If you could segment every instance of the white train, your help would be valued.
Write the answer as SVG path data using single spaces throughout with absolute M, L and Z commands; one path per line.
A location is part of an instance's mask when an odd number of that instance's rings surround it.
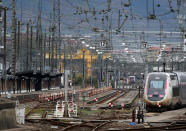
M 170 72 L 172 73 L 164 72 L 152 72 L 154 73 L 149 73 L 147 76 L 144 91 L 144 100 L 146 104 L 147 108 L 147 110 L 151 108 L 149 107 L 156 107 L 160 108 L 161 107 L 172 108 L 178 105 L 185 105 L 186 103 L 186 72 Z

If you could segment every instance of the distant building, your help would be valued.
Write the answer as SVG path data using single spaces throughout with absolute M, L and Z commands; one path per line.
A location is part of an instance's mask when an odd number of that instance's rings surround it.
M 158 56 L 160 53 L 160 47 L 150 47 L 148 48 L 147 49 L 147 60 L 148 62 L 152 62 L 157 60 Z
M 179 21 L 179 23 L 182 29 L 183 28 L 185 31 L 186 29 L 186 9 L 185 11 L 186 4 L 186 0 L 181 0 L 180 2 L 180 6 L 178 16 L 177 17 Z
M 169 46 L 162 47 L 161 50 L 159 46 L 153 46 L 148 48 L 147 49 L 147 58 L 148 62 L 153 62 L 157 61 L 158 57 L 166 57 L 170 55 L 171 53 L 171 47 Z

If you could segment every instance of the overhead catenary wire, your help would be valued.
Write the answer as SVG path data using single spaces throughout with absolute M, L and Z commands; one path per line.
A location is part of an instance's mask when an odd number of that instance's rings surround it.
M 105 12 L 101 12 L 100 8 L 95 7 L 95 11 L 93 10 L 94 6 L 91 5 L 91 7 L 85 8 L 81 10 L 84 12 L 84 11 L 87 13 L 83 13 L 81 15 L 74 15 L 75 8 L 71 10 L 73 11 L 67 13 L 72 15 L 68 16 L 67 14 L 61 15 L 60 16 L 61 25 L 63 26 L 64 32 L 62 33 L 67 34 L 65 31 L 69 28 L 70 29 L 69 34 L 74 31 L 74 33 L 73 35 L 77 33 L 78 35 L 78 31 L 83 35 L 91 33 L 95 33 L 98 40 L 100 39 L 99 36 L 102 33 L 106 34 L 107 32 L 108 34 L 108 25 L 111 20 L 112 19 L 108 19 L 111 15 L 112 14 L 108 14 L 112 12 L 114 14 L 116 10 L 112 8 L 114 4 L 117 5 L 114 1 L 112 1 L 109 6 L 109 3 L 102 3 L 104 8 Z M 137 33 L 138 29 L 141 30 L 140 24 L 143 23 L 143 22 L 140 23 L 140 19 L 146 20 L 145 18 L 141 18 L 137 17 L 136 13 L 133 12 L 133 17 L 127 19 L 126 23 L 122 24 L 122 20 L 120 23 L 120 25 L 119 27 L 123 29 L 125 27 L 122 25 L 127 25 L 126 30 L 128 29 L 132 29 L 134 33 Z M 30 15 L 29 10 L 28 10 L 24 7 L 21 12 L 22 15 L 21 18 L 23 21 L 22 23 L 27 23 L 25 22 L 27 19 L 31 19 L 33 20 L 33 29 L 34 27 L 33 33 L 35 33 L 35 26 L 36 24 L 34 20 L 36 18 L 34 13 L 31 17 L 27 17 L 26 15 Z M 41 20 L 46 22 L 46 26 L 49 25 L 48 22 L 50 20 L 49 16 L 47 16 L 47 13 L 42 12 L 42 14 Z M 170 28 L 171 24 L 175 24 L 174 20 L 174 18 L 164 18 L 173 22 L 164 26 L 164 30 L 168 30 L 168 25 Z M 116 35 L 114 34 L 116 29 L 117 29 L 114 22 L 113 23 L 112 28 L 113 36 L 115 37 Z M 130 31 L 128 33 L 127 31 L 125 32 L 122 31 L 118 33 L 120 34 L 125 33 L 125 36 L 129 35 Z M 87 0 L 87 6 L 89 3 L 89 7 L 92 1 L 91 0 Z M 71 4 L 75 5 L 76 7 L 80 7 L 78 3 L 77 5 L 76 2 Z M 156 28 L 156 24 L 152 25 L 151 30 L 152 28 L 152 30 Z M 64 20 L 64 18 L 70 20 L 68 21 L 72 20 L 74 22 L 68 22 Z M 99 32 L 94 32 L 96 31 L 92 29 L 97 27 L 98 31 Z M 111 12 L 105 11 L 108 10 L 108 9 L 110 5 L 111 11 Z M 20 15 L 17 15 L 16 18 L 19 19 L 20 19 Z M 114 17 L 113 16 L 112 21 L 114 21 L 117 19 Z M 139 22 L 139 26 L 136 24 L 134 28 L 134 23 L 137 23 Z M 26 30 L 22 29 L 21 34 L 25 32 L 24 31 Z M 155 9 L 156 15 L 156 16 L 158 16 L 159 15 Z M 170 10 L 166 15 L 167 15 L 171 14 Z M 97 13 L 94 15 L 93 16 L 92 12 L 93 12 Z M 104 22 L 102 27 L 101 24 L 99 23 Z M 21 26 L 25 28 L 25 25 L 23 25 Z M 104 20 L 103 21 L 100 19 L 104 18 Z M 32 51 L 35 51 L 35 47 L 33 47 L 34 50 Z M 95 17 L 98 20 L 94 20 Z M 47 34 L 51 33 L 47 31 Z M 122 11 L 122 16 L 124 16 L 123 13 Z M 175 29 L 177 28 L 173 29 L 171 30 L 177 30 Z M 137 39 L 139 38 L 136 38 L 134 35 L 135 39 Z M 48 0 L 45 1 L 49 2 Z M 122 7 L 118 8 L 121 9 L 121 8 Z M 46 15 L 42 15 L 44 14 L 46 14 Z M 36 35 L 32 36 L 35 37 L 35 36 Z M 107 39 L 106 36 L 105 39 Z M 74 16 L 73 18 L 71 17 Z M 136 19 L 133 18 L 135 17 Z M 11 24 L 6 24 L 9 25 Z M 115 45 L 115 40 L 114 43 Z M 132 23 L 133 21 L 133 25 Z

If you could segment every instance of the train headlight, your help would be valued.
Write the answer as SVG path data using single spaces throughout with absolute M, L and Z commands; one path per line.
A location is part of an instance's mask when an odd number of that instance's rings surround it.
M 149 94 L 148 97 L 152 97 L 152 94 Z
M 162 98 L 165 96 L 160 94 L 159 97 Z
M 157 106 L 160 108 L 161 106 L 158 102 Z

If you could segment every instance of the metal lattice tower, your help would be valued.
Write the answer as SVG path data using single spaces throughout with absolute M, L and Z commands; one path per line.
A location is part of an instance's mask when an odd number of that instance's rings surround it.
M 52 24 L 50 28 L 50 32 L 52 32 L 52 43 L 51 41 L 52 47 L 52 54 L 51 69 L 52 73 L 54 71 L 54 67 L 58 64 L 56 64 L 56 60 L 53 59 L 57 59 L 57 44 L 55 43 L 55 39 L 56 35 L 55 37 L 56 29 L 56 0 L 53 0 L 53 13 L 52 20 Z M 54 51 L 55 49 L 55 53 Z
M 40 24 L 42 24 L 41 20 L 42 8 L 42 0 L 39 0 L 38 5 L 38 12 L 37 27 L 37 43 L 39 47 L 40 53 L 40 71 L 43 72 L 43 53 L 42 38 L 42 25 Z
M 61 62 L 61 18 L 60 20 L 61 16 L 61 10 L 60 6 L 61 6 L 60 0 L 57 0 L 57 9 L 56 10 L 58 22 L 58 43 L 56 49 L 57 47 L 57 56 L 59 56 L 57 59 L 57 70 L 59 66 L 59 62 Z M 60 66 L 60 72 L 61 70 L 61 64 Z
M 2 32 L 2 13 L 1 15 L 2 11 L 2 0 L 0 0 L 0 32 Z M 2 45 L 2 35 L 0 33 L 0 45 Z

